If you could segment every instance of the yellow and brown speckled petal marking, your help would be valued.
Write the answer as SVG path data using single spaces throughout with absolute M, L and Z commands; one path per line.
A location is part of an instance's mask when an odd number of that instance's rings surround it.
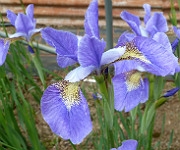
M 115 62 L 123 60 L 129 60 L 138 59 L 143 62 L 147 63 L 151 63 L 138 49 L 135 45 L 134 41 L 130 41 L 132 42 L 128 42 L 123 46 L 126 46 L 126 50 L 124 54 L 117 60 Z
M 70 110 L 72 106 L 77 105 L 79 104 L 81 99 L 80 96 L 80 91 L 78 83 L 72 83 L 68 81 L 64 80 L 61 81 L 53 84 L 51 85 L 55 86 L 60 92 L 60 96 L 62 97 L 63 102 L 68 110 Z
M 131 71 L 127 73 L 126 74 L 126 82 L 127 90 L 130 91 L 137 89 L 140 85 L 140 82 L 142 73 L 138 71 L 132 70 L 134 71 Z

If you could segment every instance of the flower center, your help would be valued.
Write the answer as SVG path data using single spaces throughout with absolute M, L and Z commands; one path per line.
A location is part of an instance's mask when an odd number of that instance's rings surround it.
M 58 90 L 59 88 L 60 94 L 60 95 L 62 98 L 63 103 L 64 103 L 68 110 L 70 110 L 72 106 L 77 105 L 79 104 L 81 99 L 80 96 L 80 92 L 79 87 L 77 83 L 72 83 L 68 81 L 64 80 L 61 81 L 53 84 Z
M 126 82 L 127 90 L 130 91 L 137 89 L 140 85 L 140 82 L 142 73 L 138 71 L 131 71 L 127 73 L 126 74 Z

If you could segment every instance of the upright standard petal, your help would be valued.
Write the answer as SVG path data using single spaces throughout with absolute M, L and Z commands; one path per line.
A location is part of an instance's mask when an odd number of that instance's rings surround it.
M 166 50 L 170 52 L 171 53 L 173 53 L 174 52 L 173 47 L 174 49 L 173 44 L 172 46 L 167 35 L 163 32 L 157 32 L 153 37 L 154 40 L 162 44 Z M 174 57 L 171 58 L 173 63 L 174 63 L 174 71 L 172 67 L 171 71 L 168 73 L 172 75 L 176 73 L 177 72 L 179 72 L 180 66 L 178 62 L 178 58 L 174 56 Z
M 136 140 L 130 139 L 131 140 L 127 140 L 123 141 L 121 146 L 116 149 L 117 148 L 113 148 L 110 150 L 136 150 L 138 145 L 138 142 Z
M 99 34 L 98 21 L 98 2 L 97 0 L 93 0 L 90 4 L 86 12 L 85 17 L 84 27 L 85 29 L 85 33 L 89 35 L 90 36 L 94 36 L 98 38 L 100 38 Z
M 86 34 L 81 40 L 80 43 L 78 53 L 78 60 L 81 66 L 83 67 L 94 66 L 98 68 L 100 67 L 100 65 L 102 54 L 103 53 L 105 49 L 105 45 L 106 45 L 104 40 L 101 40 L 95 37 L 90 37 L 90 36 Z
M 13 26 L 15 26 L 15 23 L 17 16 L 15 13 L 9 10 L 7 10 L 7 17 L 10 21 Z
M 146 24 L 146 30 L 149 34 L 150 36 L 151 34 L 151 38 L 155 33 L 160 32 L 166 32 L 168 31 L 168 27 L 166 19 L 163 15 L 163 13 L 161 13 L 155 12 L 151 18 L 150 18 Z
M 27 36 L 25 36 L 29 41 L 30 37 L 29 32 L 30 31 L 34 29 L 34 25 L 30 18 L 24 14 L 20 14 L 22 13 L 18 14 L 17 18 L 16 19 L 15 25 L 17 33 L 23 33 Z
M 123 20 L 127 22 L 128 24 L 134 32 L 135 34 L 136 32 L 136 35 L 140 36 L 141 34 L 140 28 L 139 28 L 141 23 L 139 17 L 132 14 L 126 11 L 123 11 L 120 16 Z
M 5 61 L 8 51 L 10 45 L 10 41 L 4 40 L 5 39 L 0 39 L 0 66 L 3 65 L 3 64 Z
M 141 76 L 141 72 L 136 71 L 132 71 L 130 72 L 124 73 L 114 76 L 112 80 L 114 88 L 114 106 L 116 110 L 120 111 L 125 110 L 125 112 L 128 112 L 134 108 L 140 103 L 143 103 L 147 101 L 148 99 L 149 84 L 147 79 L 142 79 Z
M 123 46 L 125 42 L 126 43 L 131 41 L 137 36 L 135 34 L 127 32 L 128 31 L 126 31 L 122 33 L 118 40 L 118 43 L 116 44 L 119 45 L 115 47 Z
M 73 144 L 77 144 L 81 143 L 86 136 L 90 133 L 92 129 L 92 125 L 90 117 L 90 114 L 87 102 L 85 98 L 80 90 L 78 85 L 76 84 L 78 83 L 71 83 L 67 81 L 63 80 L 61 82 L 55 83 L 51 85 L 45 90 L 41 99 L 41 109 L 42 115 L 44 119 L 48 124 L 53 132 L 59 136 L 66 140 L 70 139 Z
M 143 7 L 145 11 L 144 20 L 145 25 L 146 24 L 150 18 L 151 16 L 151 6 L 148 4 L 144 4 Z
M 32 21 L 33 23 L 34 21 L 34 25 L 36 25 L 35 22 L 36 24 L 36 20 L 34 18 L 34 6 L 35 5 L 31 4 L 27 6 L 26 10 L 26 14 Z M 35 28 L 35 26 L 33 27 Z
M 156 41 L 164 46 L 164 48 L 165 48 L 171 52 L 172 52 L 172 49 L 171 44 L 167 35 L 163 32 L 158 32 L 155 34 L 154 35 L 152 38 Z

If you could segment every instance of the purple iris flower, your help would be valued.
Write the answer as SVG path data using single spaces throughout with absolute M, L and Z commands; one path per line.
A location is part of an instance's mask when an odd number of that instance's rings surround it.
M 130 140 L 123 141 L 121 146 L 116 149 L 117 148 L 113 148 L 110 150 L 136 150 L 137 148 L 138 142 L 135 140 L 130 139 Z
M 86 136 L 90 133 L 92 129 L 92 125 L 90 117 L 90 114 L 87 102 L 79 87 L 80 86 L 76 83 L 71 83 L 67 81 L 63 80 L 62 81 L 55 83 L 51 85 L 45 90 L 41 99 L 41 112 L 44 119 L 49 125 L 52 131 L 57 135 L 61 137 L 66 140 L 70 139 L 73 144 L 77 144 L 81 143 Z
M 159 12 L 154 12 L 152 16 L 151 13 L 151 6 L 148 4 L 144 4 L 143 7 L 145 11 L 144 22 L 144 28 L 141 24 L 141 21 L 139 17 L 130 13 L 126 11 L 123 11 L 120 16 L 125 21 L 126 21 L 131 28 L 134 33 L 138 36 L 148 36 L 152 37 L 155 33 L 160 32 L 166 32 L 168 31 L 168 27 L 166 19 L 163 15 L 163 13 Z
M 10 45 L 10 41 L 4 39 L 0 39 L 0 66 L 3 65 L 3 64 L 5 61 L 8 51 Z
M 171 45 L 168 38 L 166 34 L 162 32 L 158 32 L 151 38 L 144 37 L 140 36 L 137 36 L 133 39 L 125 38 L 121 38 L 119 39 L 117 47 L 122 47 L 120 46 L 126 47 L 125 53 L 120 57 L 114 65 L 115 69 L 115 75 L 112 80 L 114 88 L 114 95 L 115 99 L 114 101 L 115 109 L 120 111 L 124 110 L 127 112 L 136 107 L 139 103 L 143 103 L 147 101 L 148 97 L 149 85 L 148 80 L 143 78 L 143 73 L 148 72 L 155 75 L 161 76 L 165 76 L 170 74 L 174 74 L 179 67 L 178 60 L 174 55 L 172 51 Z M 133 41 L 126 42 L 131 39 Z M 127 37 L 124 34 L 123 37 Z
M 85 24 L 84 22 L 85 33 L 86 33 L 82 38 L 79 43 L 79 47 L 77 53 L 78 63 L 79 61 L 80 66 L 68 73 L 68 74 L 65 78 L 65 79 L 70 81 L 71 82 L 76 82 L 81 80 L 88 76 L 91 72 L 95 71 L 97 73 L 95 74 L 100 74 L 101 70 L 101 66 L 111 63 L 117 59 L 124 53 L 125 49 L 124 47 L 119 47 L 111 49 L 105 52 L 104 52 L 106 44 L 104 40 L 99 38 L 98 19 L 98 2 L 97 0 L 93 0 L 88 8 L 86 13 L 85 16 Z
M 17 15 L 13 12 L 9 10 L 7 10 L 7 17 L 10 21 L 10 22 L 16 29 L 16 33 L 10 36 L 10 38 L 19 37 L 23 37 L 28 41 L 30 41 L 31 36 L 36 33 L 40 31 L 42 29 L 36 29 L 36 20 L 34 18 L 34 6 L 35 5 L 31 4 L 26 8 L 26 14 L 20 13 L 17 14 Z

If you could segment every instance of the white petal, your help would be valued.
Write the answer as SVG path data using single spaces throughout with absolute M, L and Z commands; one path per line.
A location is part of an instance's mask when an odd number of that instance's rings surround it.
M 80 66 L 75 69 L 71 71 L 66 75 L 65 80 L 68 80 L 70 82 L 77 82 L 84 79 L 86 77 L 96 68 L 94 66 L 82 67 Z
M 126 46 L 124 46 L 122 47 L 114 48 L 107 51 L 102 54 L 101 63 L 101 65 L 109 64 L 120 58 L 124 53 L 126 49 Z

